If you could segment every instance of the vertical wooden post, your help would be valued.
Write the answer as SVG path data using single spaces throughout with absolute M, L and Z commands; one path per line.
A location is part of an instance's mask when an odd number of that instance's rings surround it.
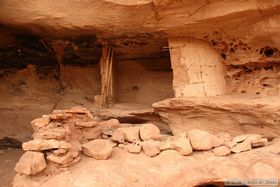
M 100 108 L 108 108 L 111 103 L 112 105 L 113 99 L 113 77 L 112 73 L 113 61 L 113 49 L 110 47 L 104 46 L 102 50 L 102 56 L 100 60 L 100 65 L 101 81 L 101 85 Z

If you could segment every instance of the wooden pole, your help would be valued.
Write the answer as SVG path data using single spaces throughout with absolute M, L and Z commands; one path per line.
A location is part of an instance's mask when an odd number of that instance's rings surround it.
M 102 56 L 100 60 L 100 64 L 101 80 L 101 93 L 100 97 L 101 103 L 100 101 L 101 106 L 99 107 L 103 108 L 107 108 L 108 107 L 110 102 L 112 102 L 113 96 L 113 88 L 112 83 L 113 83 L 112 79 L 113 79 L 112 73 L 113 59 L 113 49 L 106 46 L 102 48 Z

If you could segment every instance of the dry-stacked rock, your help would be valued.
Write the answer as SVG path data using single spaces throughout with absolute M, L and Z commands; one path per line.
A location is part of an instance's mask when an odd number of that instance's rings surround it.
M 161 151 L 170 150 L 174 150 L 184 156 L 191 155 L 193 151 L 207 151 L 212 149 L 214 154 L 218 156 L 226 156 L 232 153 L 238 153 L 251 150 L 252 148 L 264 146 L 268 145 L 268 140 L 260 135 L 256 134 L 249 134 L 237 136 L 233 138 L 226 134 L 220 134 L 214 135 L 205 131 L 194 129 L 186 133 L 173 136 L 161 135 L 158 127 L 150 123 L 136 125 L 119 123 L 116 119 L 105 120 L 105 121 L 91 115 L 89 111 L 82 107 L 78 106 L 67 110 L 54 110 L 50 115 L 44 115 L 40 118 L 33 120 L 31 124 L 34 130 L 33 139 L 22 144 L 22 148 L 26 151 L 20 159 L 15 168 L 16 172 L 27 175 L 34 175 L 45 170 L 50 165 L 54 164 L 59 167 L 67 167 L 74 164 L 79 161 L 81 157 L 81 153 L 88 157 L 100 160 L 104 160 L 110 158 L 114 147 L 122 148 L 130 153 L 137 154 L 143 150 L 144 154 L 150 157 L 156 157 Z

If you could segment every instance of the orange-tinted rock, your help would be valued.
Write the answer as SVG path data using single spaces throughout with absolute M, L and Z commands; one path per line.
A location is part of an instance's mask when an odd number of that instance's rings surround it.
M 70 151 L 65 154 L 61 156 L 56 155 L 52 153 L 47 156 L 47 160 L 54 162 L 58 164 L 63 164 L 61 165 L 67 164 L 73 161 L 79 154 L 78 152 L 74 152 Z
M 117 130 L 114 131 L 112 135 L 112 140 L 118 142 L 119 143 L 123 143 L 125 138 L 123 131 L 117 129 Z
M 213 151 L 216 156 L 226 156 L 230 154 L 231 152 L 231 150 L 226 146 L 220 146 L 215 148 L 214 147 Z
M 109 140 L 99 139 L 95 139 L 97 140 L 93 140 L 87 143 L 82 145 L 83 149 L 83 153 L 88 156 L 100 160 L 104 160 L 109 158 L 112 152 L 112 146 Z
M 24 142 L 22 145 L 23 150 L 28 151 L 40 151 L 54 149 L 68 149 L 72 146 L 67 142 L 65 141 L 51 140 L 30 140 L 32 141 Z
M 268 139 L 266 138 L 262 138 L 260 139 L 252 140 L 251 143 L 252 148 L 261 147 L 269 145 L 268 144 Z
M 154 124 L 148 123 L 147 124 L 143 124 L 140 128 L 140 136 L 141 140 L 146 141 L 144 140 L 148 140 L 150 139 L 155 140 L 159 139 L 160 135 L 160 129 L 156 126 Z
M 47 166 L 46 162 L 45 161 L 44 154 L 39 152 L 26 151 L 21 157 L 18 163 L 16 164 L 15 169 L 16 172 L 27 175 L 35 175 L 40 172 L 44 170 Z
M 238 153 L 251 150 L 252 149 L 251 145 L 251 141 L 250 140 L 246 140 L 244 141 L 240 143 L 239 143 L 233 147 L 231 148 L 231 152 L 236 153 Z
M 142 145 L 144 153 L 148 156 L 153 157 L 159 154 L 160 152 L 160 143 L 161 142 L 152 140 L 148 140 L 144 142 L 143 141 Z
M 136 126 L 137 127 L 126 127 L 118 128 L 117 130 L 121 131 L 124 135 L 125 140 L 129 142 L 135 142 L 140 140 L 139 135 L 140 127 Z
M 32 128 L 35 130 L 39 129 L 49 124 L 50 123 L 50 119 L 49 116 L 45 115 L 43 117 L 35 119 L 32 121 L 31 122 Z
M 142 146 L 141 145 L 133 144 L 127 144 L 126 146 L 125 144 L 123 148 L 127 151 L 131 153 L 140 153 L 141 151 Z

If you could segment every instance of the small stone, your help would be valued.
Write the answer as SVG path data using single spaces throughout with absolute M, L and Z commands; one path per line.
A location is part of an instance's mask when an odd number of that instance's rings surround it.
M 70 162 L 66 164 L 63 164 L 62 167 L 68 167 L 72 166 L 78 162 L 79 162 L 81 158 L 79 154 L 77 157 L 76 157 Z
M 240 135 L 235 137 L 231 140 L 236 143 L 240 143 L 244 141 L 246 139 L 246 135 Z
M 252 149 L 251 145 L 251 141 L 247 140 L 246 140 L 242 142 L 237 144 L 237 145 L 232 148 L 231 147 L 231 152 L 238 153 L 250 150 Z
M 44 154 L 39 152 L 26 151 L 21 157 L 18 163 L 16 164 L 15 169 L 16 172 L 27 175 L 34 175 L 44 170 L 47 166 L 46 162 L 45 161 Z
M 118 120 L 116 119 L 111 119 L 109 120 L 100 122 L 100 126 L 103 131 L 108 130 L 112 130 L 116 129 L 120 127 L 120 124 Z
M 186 156 L 191 154 L 193 150 L 191 145 L 189 139 L 181 136 L 177 137 L 175 136 L 173 140 L 172 139 L 171 144 L 174 148 L 174 150 L 178 151 L 181 155 Z
M 114 131 L 112 135 L 112 140 L 118 142 L 119 143 L 123 143 L 124 141 L 124 137 L 125 139 L 124 134 L 120 129 L 119 131 L 118 129 Z
M 198 151 L 205 150 L 210 150 L 212 147 L 219 146 L 219 144 L 222 142 L 218 141 L 219 138 L 205 131 L 200 130 L 196 129 L 194 129 L 190 131 L 189 130 L 188 137 L 191 143 L 193 149 Z
M 90 113 L 85 107 L 81 106 L 75 106 L 70 109 L 68 110 L 65 110 L 66 113 L 81 114 L 90 114 Z
M 32 121 L 31 122 L 32 127 L 35 131 L 49 124 L 50 123 L 50 119 L 48 115 L 45 115 L 40 118 L 35 119 Z
M 98 121 L 90 121 L 86 122 L 76 122 L 75 124 L 76 126 L 81 128 L 86 127 L 96 127 L 100 124 L 99 123 Z
M 38 130 L 34 132 L 33 137 L 35 139 L 52 139 L 61 140 L 65 138 L 66 134 L 66 130 L 62 127 L 58 127 L 54 128 L 41 128 Z
M 102 134 L 109 136 L 113 136 L 112 135 L 114 131 L 115 130 L 102 130 Z
M 228 141 L 224 143 L 224 145 L 230 148 L 230 149 L 237 145 L 237 143 L 232 141 Z
M 110 156 L 112 152 L 112 146 L 109 140 L 101 139 L 95 139 L 97 140 L 93 140 L 87 143 L 82 145 L 83 149 L 83 153 L 88 156 L 100 160 L 104 160 L 110 157 Z
M 116 130 L 120 130 L 124 135 L 125 140 L 129 142 L 135 142 L 140 140 L 139 135 L 140 127 L 122 127 L 124 128 L 119 128 Z
M 102 139 L 108 139 L 109 138 L 108 135 L 104 134 L 101 135 Z
M 220 146 L 215 148 L 214 147 L 213 151 L 216 156 L 226 156 L 230 154 L 231 152 L 231 150 L 226 146 Z
M 145 141 L 146 140 L 152 139 L 153 140 L 158 140 L 160 136 L 160 129 L 156 126 L 154 124 L 148 123 L 147 124 L 143 124 L 140 128 L 140 136 L 141 140 Z
M 49 118 L 53 120 L 64 120 L 69 119 L 73 117 L 73 114 L 64 113 L 60 113 L 53 111 L 53 113 L 49 115 Z
M 251 143 L 251 145 L 253 148 L 267 146 L 268 144 L 268 139 L 266 138 L 262 138 L 260 139 L 252 140 Z
M 166 150 L 170 150 L 174 149 L 174 148 L 169 139 L 166 140 L 161 142 L 160 145 L 160 150 L 165 151 Z
M 90 140 L 96 139 L 100 137 L 102 133 L 102 130 L 100 126 L 96 126 L 98 127 L 84 128 L 83 127 L 83 132 L 85 139 Z
M 79 154 L 78 152 L 67 152 L 66 154 L 62 156 L 58 156 L 52 153 L 47 156 L 47 160 L 49 160 L 56 163 L 60 164 L 64 165 L 62 164 L 67 164 L 73 161 Z
M 141 145 L 131 144 L 127 144 L 129 145 L 124 145 L 124 149 L 129 152 L 132 153 L 140 153 L 141 151 L 142 146 Z
M 54 150 L 53 153 L 55 155 L 59 156 L 63 155 L 68 151 L 65 149 L 56 149 L 58 150 Z
M 161 142 L 152 140 L 148 140 L 144 142 L 143 141 L 142 145 L 144 153 L 148 156 L 153 157 L 159 154 L 160 152 L 160 143 Z
M 72 146 L 67 142 L 65 141 L 51 140 L 30 140 L 32 141 L 24 142 L 22 145 L 23 150 L 28 151 L 40 151 L 52 149 L 68 149 Z

